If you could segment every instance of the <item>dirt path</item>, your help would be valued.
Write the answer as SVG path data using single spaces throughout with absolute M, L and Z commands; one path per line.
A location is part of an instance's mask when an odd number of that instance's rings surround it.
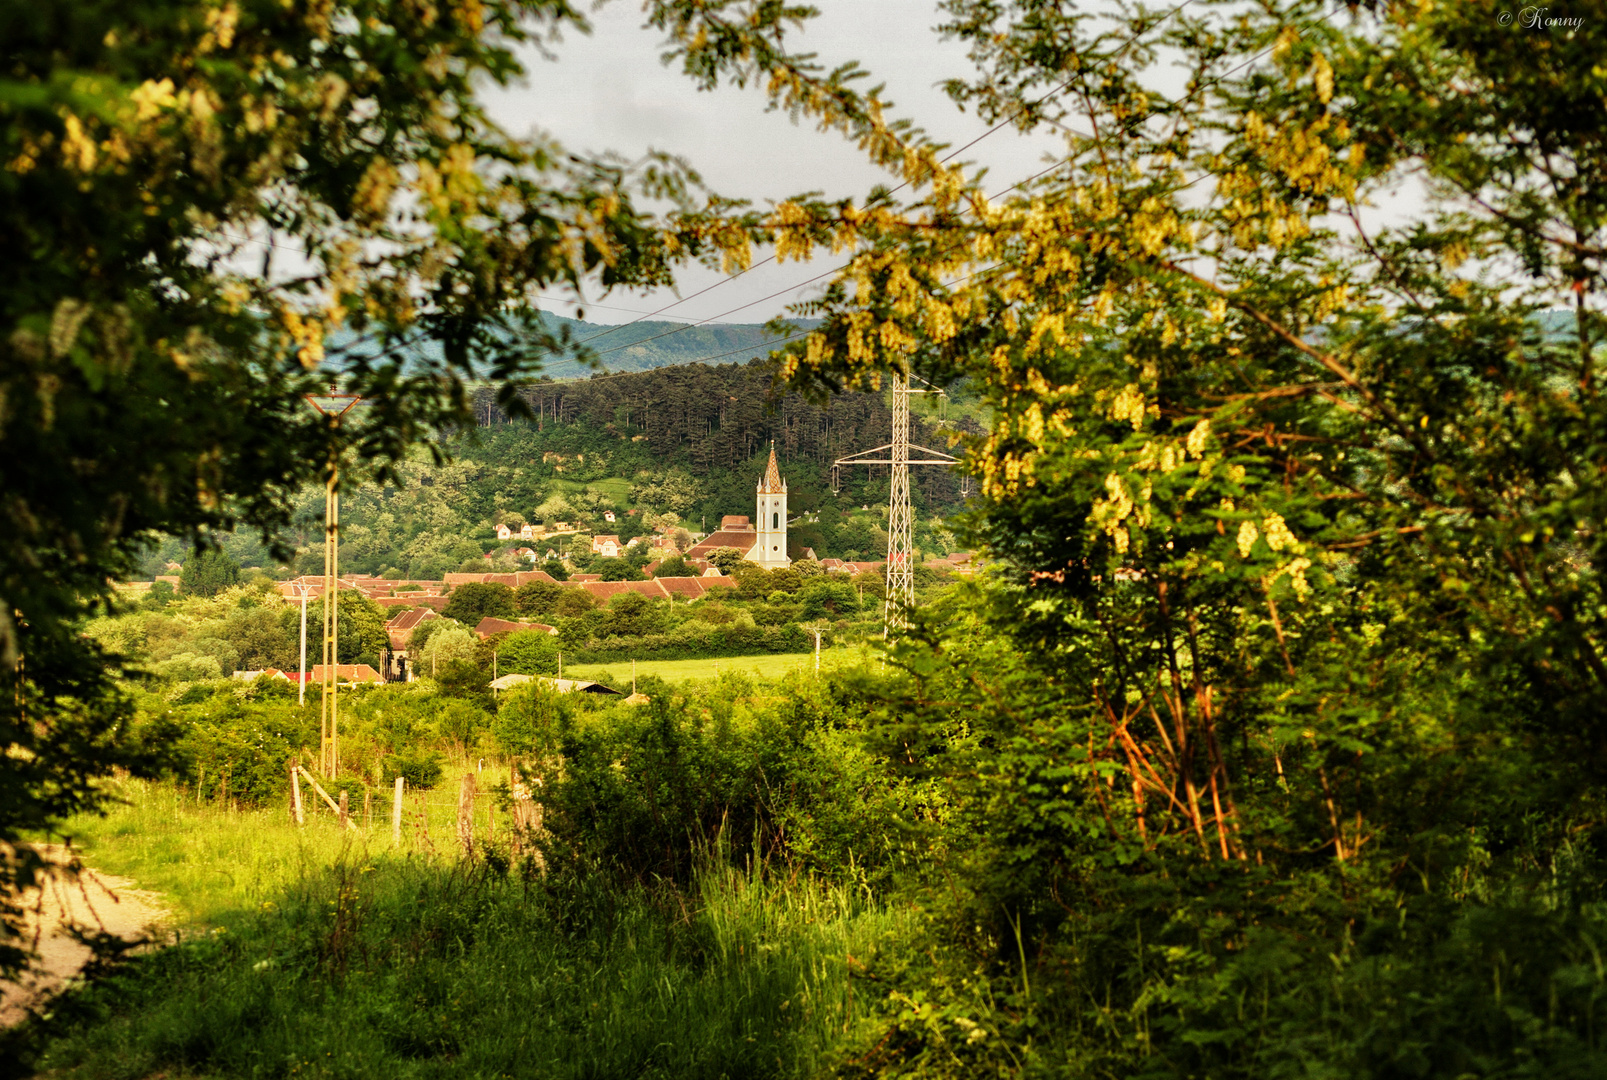
M 90 949 L 69 937 L 64 929 L 72 925 L 91 932 L 104 931 L 129 941 L 164 936 L 161 926 L 168 915 L 157 894 L 135 889 L 127 879 L 107 876 L 86 867 L 76 881 L 52 877 L 41 890 L 31 890 L 26 896 L 30 940 L 36 935 L 38 956 L 29 971 L 17 982 L 0 980 L 0 1028 L 12 1026 L 25 1018 L 28 1009 L 47 998 L 80 972 L 92 956 Z M 52 861 L 63 862 L 67 853 L 54 847 L 45 852 Z

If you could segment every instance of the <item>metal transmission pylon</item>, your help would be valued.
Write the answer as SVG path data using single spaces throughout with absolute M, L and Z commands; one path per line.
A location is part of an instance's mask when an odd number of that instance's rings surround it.
M 914 522 L 908 469 L 912 465 L 956 465 L 959 459 L 942 452 L 910 443 L 909 434 L 910 419 L 909 395 L 913 393 L 945 393 L 940 389 L 910 390 L 908 376 L 898 372 L 893 378 L 893 439 L 891 443 L 839 459 L 833 465 L 834 488 L 838 468 L 845 465 L 891 465 L 887 562 L 885 566 L 887 596 L 884 605 L 884 637 L 890 637 L 908 625 L 908 613 L 914 606 Z M 916 460 L 909 457 L 912 449 L 927 455 Z M 871 457 L 884 451 L 891 453 L 888 458 Z

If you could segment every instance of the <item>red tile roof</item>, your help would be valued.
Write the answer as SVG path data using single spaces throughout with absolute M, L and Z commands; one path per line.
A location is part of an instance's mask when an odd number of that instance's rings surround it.
M 382 684 L 384 681 L 379 672 L 367 664 L 340 664 L 335 666 L 336 681 L 347 683 Z M 313 665 L 308 674 L 309 682 L 315 683 L 322 682 L 325 665 Z
M 615 596 L 628 592 L 637 592 L 650 597 L 661 598 L 669 596 L 659 579 L 645 581 L 623 581 L 613 582 L 591 581 L 582 583 L 580 587 L 599 599 L 605 602 Z
M 474 631 L 481 638 L 487 638 L 495 634 L 532 630 L 555 635 L 556 629 L 548 624 L 507 620 L 493 617 L 485 617 L 475 626 Z
M 752 531 L 735 531 L 723 529 L 708 536 L 686 552 L 685 558 L 704 558 L 721 548 L 734 548 L 746 555 L 756 543 L 756 533 Z
M 403 611 L 391 618 L 385 626 L 390 645 L 393 650 L 405 650 L 415 629 L 424 621 L 439 618 L 436 612 L 425 607 Z
M 704 595 L 708 587 L 704 579 L 694 577 L 688 578 L 671 577 L 654 579 L 667 594 L 684 597 L 688 599 L 695 599 Z
M 390 609 L 411 607 L 428 608 L 438 611 L 442 611 L 449 601 L 447 597 L 439 595 L 411 594 L 399 596 L 374 598 L 374 602 L 381 607 Z

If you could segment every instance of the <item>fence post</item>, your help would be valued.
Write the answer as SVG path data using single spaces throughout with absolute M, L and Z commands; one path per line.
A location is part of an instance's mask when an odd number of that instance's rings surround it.
M 511 854 L 516 859 L 522 854 L 523 840 L 523 823 L 521 797 L 521 779 L 517 763 L 511 761 L 509 783 L 512 802 L 511 843 Z
M 341 790 L 339 798 L 338 816 L 341 828 L 344 829 L 350 826 L 350 821 L 348 807 L 348 794 L 346 790 Z
M 457 831 L 464 858 L 469 859 L 473 858 L 473 799 L 475 791 L 475 782 L 473 773 L 464 774 L 460 787 L 457 821 Z
M 369 789 L 365 789 L 364 802 L 364 828 L 367 829 L 371 828 L 372 822 L 372 791 Z
M 399 847 L 401 843 L 401 832 L 403 801 L 405 786 L 405 779 L 399 775 L 395 780 L 392 818 L 393 846 Z
M 298 763 L 291 763 L 292 814 L 294 822 L 298 827 L 304 825 L 304 812 L 299 778 Z

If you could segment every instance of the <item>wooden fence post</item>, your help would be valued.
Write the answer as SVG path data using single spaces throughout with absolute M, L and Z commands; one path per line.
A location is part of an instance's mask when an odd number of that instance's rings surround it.
M 467 773 L 461 781 L 458 807 L 457 826 L 458 835 L 464 858 L 473 859 L 473 801 L 475 790 L 475 782 L 473 773 Z
M 348 792 L 342 789 L 339 796 L 338 816 L 340 824 L 343 829 L 351 825 L 348 808 Z
M 523 840 L 523 820 L 521 800 L 522 793 L 520 773 L 516 761 L 510 764 L 510 790 L 512 802 L 511 843 L 511 854 L 516 859 L 522 854 Z
M 316 793 L 328 804 L 332 811 L 340 815 L 345 826 L 355 830 L 356 826 L 352 824 L 346 816 L 343 809 L 344 793 L 342 803 L 338 805 L 311 773 L 303 767 L 299 771 L 311 785 Z
M 294 823 L 298 826 L 304 826 L 304 813 L 298 767 L 298 763 L 292 763 L 290 770 L 292 801 L 292 815 Z
M 395 781 L 392 817 L 393 845 L 399 847 L 401 843 L 401 831 L 403 800 L 405 788 L 405 779 L 399 775 Z
M 364 803 L 364 828 L 367 829 L 371 828 L 372 822 L 372 791 L 365 788 Z

